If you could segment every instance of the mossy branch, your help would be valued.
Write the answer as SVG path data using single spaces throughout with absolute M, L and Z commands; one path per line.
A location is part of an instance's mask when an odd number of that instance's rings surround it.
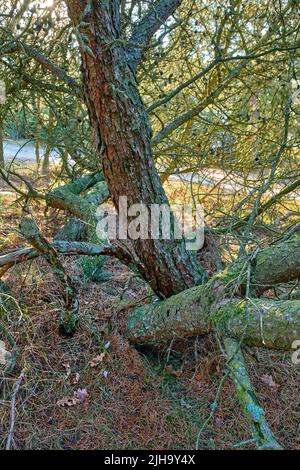
M 231 338 L 228 337 L 223 340 L 228 359 L 228 365 L 231 377 L 235 385 L 238 399 L 248 420 L 251 425 L 252 432 L 256 445 L 259 450 L 283 450 L 282 446 L 278 443 L 269 426 L 266 420 L 265 413 L 260 403 L 250 379 L 244 360 L 243 354 L 241 350 L 239 342 Z
M 53 274 L 61 287 L 64 304 L 64 307 L 61 312 L 61 326 L 66 334 L 73 334 L 75 330 L 78 319 L 79 302 L 77 297 L 75 288 L 72 280 L 65 270 L 61 262 L 55 249 L 51 245 L 41 234 L 36 222 L 30 216 L 26 216 L 21 218 L 20 231 L 24 237 L 36 250 L 40 252 L 51 267 Z

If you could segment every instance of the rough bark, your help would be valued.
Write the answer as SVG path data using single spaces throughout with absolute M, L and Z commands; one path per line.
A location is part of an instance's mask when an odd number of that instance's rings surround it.
M 300 278 L 300 236 L 295 237 L 259 251 L 254 261 L 252 281 L 255 286 L 259 289 L 262 290 L 267 287 Z
M 282 350 L 290 350 L 293 342 L 300 337 L 300 301 L 296 300 L 277 301 L 251 298 L 247 300 L 240 298 L 232 298 L 228 289 L 231 277 L 227 272 L 217 274 L 205 285 L 192 288 L 163 301 L 140 307 L 129 314 L 127 322 L 126 334 L 132 343 L 147 344 L 167 343 L 175 339 L 180 339 L 195 335 L 203 335 L 215 331 L 251 345 Z
M 127 334 L 132 342 L 142 343 L 153 342 L 166 342 L 171 340 L 175 337 L 181 338 L 198 334 L 206 334 L 215 329 L 222 329 L 223 333 L 230 335 L 254 345 L 271 348 L 290 349 L 292 341 L 300 337 L 300 304 L 296 297 L 292 300 L 277 301 L 252 298 L 248 300 L 240 298 L 232 299 L 232 292 L 245 291 L 247 281 L 248 269 L 250 268 L 251 279 L 250 290 L 255 294 L 257 290 L 262 291 L 271 285 L 278 284 L 300 278 L 300 236 L 290 240 L 259 250 L 255 256 L 240 260 L 215 276 L 206 284 L 185 291 L 164 301 L 141 307 L 130 314 L 128 319 Z
M 113 202 L 117 209 L 120 196 L 127 196 L 129 205 L 143 202 L 149 209 L 151 204 L 169 204 L 155 167 L 151 141 L 152 133 L 146 110 L 139 94 L 136 79 L 126 50 L 120 37 L 120 28 L 119 3 L 115 0 L 104 0 L 85 3 L 74 0 L 67 0 L 69 14 L 80 36 L 85 38 L 85 42 L 81 41 L 81 51 L 86 100 L 96 139 L 96 146 L 103 159 L 103 169 Z M 166 297 L 202 282 L 203 271 L 196 262 L 193 255 L 185 250 L 184 245 L 175 240 L 152 240 L 149 233 L 149 238 L 145 240 L 132 240 L 132 254 L 138 261 L 137 265 L 140 273 L 158 295 Z
M 182 3 L 182 0 L 158 0 L 154 5 L 150 7 L 148 12 L 135 27 L 130 40 L 130 45 L 127 51 L 130 58 L 130 65 L 135 71 L 142 58 L 144 52 L 148 46 L 152 38 L 157 31 Z
M 5 165 L 4 158 L 4 151 L 3 132 L 2 123 L 0 119 L 0 167 L 4 168 L 4 163 Z

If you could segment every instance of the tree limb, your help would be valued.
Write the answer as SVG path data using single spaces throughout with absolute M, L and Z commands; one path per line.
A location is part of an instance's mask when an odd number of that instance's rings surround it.
M 166 343 L 175 339 L 180 339 L 196 335 L 204 335 L 214 331 L 249 344 L 271 349 L 290 350 L 294 341 L 300 338 L 300 301 L 295 300 L 279 301 L 252 298 L 250 299 L 232 298 L 232 294 L 227 288 L 230 278 L 227 272 L 214 276 L 207 284 L 186 290 L 163 301 L 153 303 L 136 309 L 127 318 L 126 335 L 132 343 L 143 344 L 153 344 Z
M 79 255 L 92 256 L 116 256 L 116 250 L 114 245 L 98 245 L 82 242 L 55 241 L 49 245 L 58 252 L 66 256 L 75 256 Z M 32 260 L 40 256 L 40 252 L 33 248 L 25 248 L 13 251 L 0 256 L 0 268 L 6 268 L 5 271 L 6 271 L 13 266 L 24 262 Z
M 276 440 L 266 420 L 265 414 L 264 410 L 260 404 L 254 388 L 249 377 L 241 348 L 238 342 L 231 338 L 225 338 L 223 340 L 228 359 L 228 366 L 230 370 L 230 374 L 235 385 L 238 399 L 248 420 L 251 425 L 252 432 L 256 445 L 259 450 L 282 450 L 281 446 Z
M 61 312 L 61 326 L 66 334 L 73 334 L 78 320 L 79 303 L 75 287 L 71 278 L 65 271 L 64 267 L 58 256 L 57 252 L 53 247 L 43 236 L 34 220 L 29 215 L 21 218 L 20 230 L 25 239 L 29 241 L 32 245 L 45 259 L 52 269 L 53 274 L 61 287 L 62 292 L 62 296 L 64 303 L 64 307 Z
M 56 64 L 38 50 L 20 41 L 16 41 L 8 46 L 1 48 L 1 56 L 13 53 L 19 51 L 23 51 L 29 56 L 34 59 L 52 74 L 61 80 L 68 85 L 75 94 L 82 97 L 83 96 L 83 92 L 82 88 L 78 82 L 74 78 L 70 76 L 62 69 Z
M 136 70 L 137 67 L 142 59 L 144 51 L 148 47 L 151 40 L 154 35 L 165 22 L 176 10 L 182 2 L 182 0 L 158 0 L 149 10 L 149 11 L 135 27 L 129 42 L 132 45 L 128 47 L 127 51 L 129 56 L 129 61 L 132 69 Z

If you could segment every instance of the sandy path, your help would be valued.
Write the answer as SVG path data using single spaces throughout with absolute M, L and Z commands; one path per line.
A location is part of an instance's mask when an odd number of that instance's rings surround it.
M 35 163 L 35 150 L 34 141 L 22 140 L 15 141 L 13 140 L 4 140 L 4 158 L 6 162 L 13 160 L 17 162 L 31 163 Z M 51 153 L 51 159 L 55 161 L 58 157 L 57 152 L 53 151 Z M 40 146 L 40 156 L 43 157 L 45 150 L 45 146 Z

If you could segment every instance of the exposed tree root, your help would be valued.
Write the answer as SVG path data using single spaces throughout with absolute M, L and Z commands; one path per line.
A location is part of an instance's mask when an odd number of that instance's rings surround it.
M 266 420 L 264 411 L 260 404 L 257 396 L 248 374 L 239 342 L 231 338 L 228 337 L 223 340 L 228 359 L 228 366 L 230 369 L 230 374 L 235 385 L 238 399 L 248 420 L 249 420 L 256 445 L 259 450 L 281 450 L 283 449 L 274 436 Z

